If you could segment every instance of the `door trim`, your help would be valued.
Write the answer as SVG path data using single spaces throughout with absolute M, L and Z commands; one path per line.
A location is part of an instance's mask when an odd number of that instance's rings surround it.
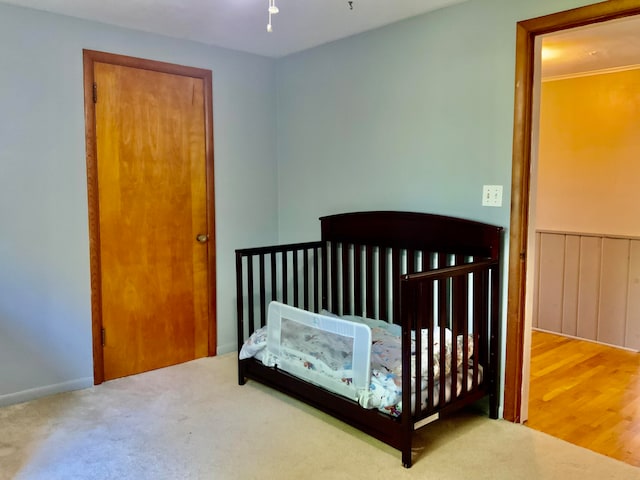
M 217 336 L 216 327 L 216 255 L 214 177 L 213 105 L 212 98 L 212 72 L 209 70 L 102 52 L 83 49 L 83 73 L 87 182 L 89 229 L 91 295 L 92 332 L 94 371 L 94 385 L 104 382 L 104 368 L 102 340 L 102 319 L 101 272 L 98 188 L 96 130 L 94 94 L 94 63 L 104 63 L 202 79 L 204 88 L 205 150 L 207 219 L 209 238 L 207 245 L 208 253 L 208 356 L 216 355 Z
M 519 423 L 521 418 L 524 348 L 524 313 L 526 289 L 526 269 L 528 222 L 530 195 L 531 143 L 533 100 L 534 49 L 536 36 L 582 26 L 640 14 L 640 0 L 611 0 L 517 23 L 515 85 L 513 146 L 512 159 L 512 185 L 508 285 L 507 327 L 503 416 L 507 420 Z

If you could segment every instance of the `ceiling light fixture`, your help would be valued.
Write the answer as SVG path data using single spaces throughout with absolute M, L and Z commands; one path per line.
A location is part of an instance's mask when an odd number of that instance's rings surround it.
M 271 20 L 272 15 L 279 13 L 279 9 L 275 4 L 275 0 L 269 0 L 268 15 L 268 17 L 267 32 L 272 33 L 273 31 Z M 347 1 L 347 4 L 350 10 L 354 10 L 354 1 Z
M 272 15 L 279 13 L 279 9 L 275 4 L 275 0 L 269 0 L 268 15 L 268 17 L 267 32 L 271 33 L 273 31 L 272 27 L 271 20 Z

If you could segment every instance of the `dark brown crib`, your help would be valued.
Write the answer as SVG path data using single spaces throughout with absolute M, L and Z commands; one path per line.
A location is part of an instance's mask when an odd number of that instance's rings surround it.
M 415 428 L 430 417 L 449 413 L 489 396 L 489 417 L 498 418 L 499 364 L 499 263 L 502 228 L 464 219 L 421 213 L 379 211 L 338 214 L 321 218 L 321 241 L 236 250 L 238 349 L 254 330 L 266 324 L 268 303 L 273 300 L 315 312 L 325 309 L 339 315 L 357 315 L 389 321 L 402 327 L 402 404 L 422 407 L 403 410 L 399 417 L 363 408 L 356 402 L 325 390 L 276 368 L 266 366 L 252 358 L 239 361 L 239 384 L 252 379 L 299 399 L 400 450 L 404 467 L 412 465 L 412 435 Z M 431 352 L 435 326 L 444 326 L 451 330 L 454 339 L 463 337 L 462 351 L 467 351 L 469 338 L 473 339 L 471 359 L 464 354 L 462 364 L 450 361 L 451 378 L 456 379 L 458 373 L 468 372 L 470 381 L 461 381 L 459 389 L 451 388 L 449 399 L 443 387 L 436 396 L 429 392 L 423 402 L 419 386 L 425 379 L 428 390 L 434 385 L 433 354 L 439 358 L 440 378 L 444 378 L 445 358 L 444 328 L 440 328 L 440 352 Z M 427 346 L 421 345 L 423 335 L 415 335 L 415 365 L 422 365 L 422 349 L 427 348 L 428 373 L 423 380 L 420 368 L 411 376 L 411 331 L 418 332 L 427 329 Z M 457 358 L 457 342 L 453 341 L 453 358 Z

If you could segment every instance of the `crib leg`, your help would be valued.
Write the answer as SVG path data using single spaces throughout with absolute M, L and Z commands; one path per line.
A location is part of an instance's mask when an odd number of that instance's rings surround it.
M 498 403 L 498 395 L 494 393 L 492 393 L 489 397 L 489 417 L 492 419 L 498 419 L 499 406 Z
M 238 363 L 238 385 L 243 386 L 246 382 L 246 378 L 244 374 L 244 369 L 240 360 Z
M 412 426 L 410 430 L 403 432 L 404 438 L 403 445 L 401 450 L 402 454 L 402 461 L 403 467 L 407 468 L 411 468 L 412 464 L 412 435 L 413 431 Z
M 403 449 L 402 454 L 402 463 L 404 468 L 411 468 L 412 464 L 412 458 L 411 449 L 410 446 L 407 450 L 407 448 Z

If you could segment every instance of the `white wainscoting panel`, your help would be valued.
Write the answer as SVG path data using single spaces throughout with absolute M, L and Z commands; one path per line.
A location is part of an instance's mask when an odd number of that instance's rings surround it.
M 540 329 L 640 351 L 640 238 L 559 232 L 539 231 L 536 235 L 537 263 L 536 274 L 536 291 L 533 308 L 533 326 Z

